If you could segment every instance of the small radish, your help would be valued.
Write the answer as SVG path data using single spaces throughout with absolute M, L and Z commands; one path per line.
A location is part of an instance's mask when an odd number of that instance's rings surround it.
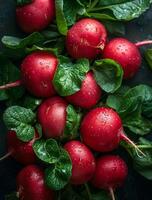
M 66 109 L 68 105 L 65 101 L 65 100 L 60 97 L 52 97 L 42 102 L 42 103 L 38 109 L 38 120 L 42 127 L 44 134 L 47 138 L 56 138 L 62 136 L 66 123 Z
M 53 19 L 55 15 L 55 5 L 54 0 L 33 0 L 32 3 L 22 6 L 16 8 L 16 15 L 17 21 L 20 27 L 24 32 L 31 33 L 35 31 L 39 31 L 47 27 L 49 24 Z
M 98 188 L 103 189 L 109 190 L 110 194 L 111 194 L 112 200 L 115 200 L 114 194 L 114 190 L 118 187 L 122 186 L 122 185 L 127 177 L 128 173 L 128 169 L 126 164 L 119 156 L 113 155 L 108 155 L 99 158 L 96 163 L 96 168 L 94 176 L 92 182 L 94 186 Z
M 44 98 L 53 96 L 55 93 L 55 92 L 52 81 L 56 70 L 57 69 L 58 61 L 56 57 L 52 54 L 51 53 L 43 52 L 37 51 L 39 52 L 35 52 L 27 56 L 23 61 L 21 65 L 21 80 L 1 86 L 0 85 L 0 90 L 7 89 L 17 86 L 22 85 L 24 85 L 29 92 L 35 96 Z
M 20 171 L 17 177 L 17 188 L 18 192 L 17 193 L 19 197 L 19 199 L 24 200 L 52 200 L 56 199 L 54 197 L 53 191 L 50 190 L 45 184 L 44 177 L 44 173 L 42 169 L 35 165 L 28 165 Z
M 72 28 L 70 28 L 67 34 L 66 43 L 67 50 L 71 57 L 76 59 L 80 58 L 84 58 L 93 59 L 104 49 L 107 38 L 107 32 L 103 24 L 96 20 L 88 18 L 84 18 L 86 19 L 82 19 L 72 26 Z
M 95 166 L 96 168 L 95 161 L 94 157 L 91 151 L 82 143 L 78 141 L 73 140 L 65 144 L 64 148 L 68 153 L 71 159 L 72 163 L 72 172 L 71 183 L 76 185 L 83 184 L 90 180 L 92 178 L 95 171 Z
M 124 79 L 127 79 L 132 77 L 136 74 L 140 67 L 142 58 L 139 50 L 138 47 L 148 44 L 152 44 L 152 41 L 148 41 L 138 42 L 135 44 L 131 42 L 124 38 L 114 38 L 106 45 L 103 51 L 103 58 L 109 58 L 114 60 L 118 62 L 122 67 L 124 71 Z
M 8 131 L 7 137 L 8 153 L 0 159 L 0 161 L 1 161 L 10 156 L 11 156 L 20 163 L 26 165 L 36 163 L 37 159 L 37 158 L 33 150 L 32 146 L 36 139 L 37 137 L 38 139 L 38 135 L 39 134 L 35 133 L 35 136 L 31 141 L 27 142 L 23 142 L 18 139 L 15 131 Z
M 82 83 L 81 89 L 79 91 L 72 95 L 66 97 L 67 101 L 70 103 L 83 108 L 87 109 L 92 107 L 96 105 L 99 100 L 100 100 L 101 96 L 102 93 L 100 88 L 97 84 L 93 76 L 93 72 L 88 72 L 85 79 Z
M 123 140 L 132 145 L 139 151 L 143 154 L 138 148 L 125 134 L 123 128 L 121 119 L 119 116 L 113 109 L 104 107 L 100 107 L 94 109 L 87 113 L 82 122 L 80 130 L 84 143 L 93 149 L 93 150 L 101 152 L 108 152 L 113 150 L 117 148 L 121 140 Z

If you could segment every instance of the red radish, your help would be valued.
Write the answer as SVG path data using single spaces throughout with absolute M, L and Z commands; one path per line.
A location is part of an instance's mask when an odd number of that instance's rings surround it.
M 126 164 L 119 156 L 113 155 L 108 155 L 99 158 L 96 163 L 96 169 L 92 182 L 94 186 L 98 188 L 103 189 L 109 190 L 111 195 L 112 199 L 113 200 L 115 199 L 113 190 L 122 185 L 127 177 L 128 171 L 127 165 Z
M 47 27 L 49 24 L 53 19 L 55 15 L 55 5 L 54 0 L 33 0 L 32 3 L 22 6 L 16 8 L 16 15 L 17 21 L 19 25 L 24 32 L 31 33 L 35 31 L 39 31 Z
M 125 134 L 123 128 L 121 119 L 119 116 L 113 109 L 104 107 L 100 107 L 92 110 L 88 113 L 87 113 L 82 122 L 80 130 L 84 143 L 93 149 L 93 150 L 101 152 L 108 152 L 113 150 L 117 148 L 121 140 L 123 140 L 132 145 L 139 151 L 143 154 L 138 148 Z
M 39 122 L 42 126 L 44 134 L 47 138 L 56 138 L 62 136 L 66 123 L 66 109 L 68 105 L 67 104 L 64 99 L 63 99 L 60 97 L 53 97 L 46 100 L 42 103 L 38 109 L 38 118 Z
M 42 169 L 35 165 L 30 165 L 28 166 L 27 166 L 20 171 L 17 177 L 17 187 L 19 199 L 24 200 L 52 200 L 56 199 L 54 197 L 53 191 L 50 190 L 45 184 L 44 177 L 44 173 Z
M 93 59 L 103 50 L 107 39 L 107 32 L 103 24 L 96 20 L 88 18 L 84 18 L 86 19 L 82 19 L 75 24 L 74 24 L 72 28 L 70 28 L 67 34 L 66 43 L 67 50 L 71 57 L 76 59 L 80 58 L 84 58 Z
M 72 161 L 72 172 L 71 183 L 76 185 L 83 184 L 90 180 L 94 174 L 96 165 L 95 164 L 95 160 L 93 155 L 91 151 L 82 143 L 78 141 L 73 140 L 65 144 L 64 148 L 69 154 Z
M 5 89 L 9 89 L 9 88 L 21 85 L 24 85 L 29 92 L 35 96 L 44 98 L 53 96 L 55 93 L 55 92 L 52 81 L 58 64 L 58 61 L 56 57 L 52 54 L 51 53 L 43 52 L 37 51 L 39 52 L 35 52 L 27 56 L 23 61 L 21 65 L 21 80 L 15 81 L 17 82 L 7 84 L 3 86 L 0 86 L 0 90 Z
M 7 137 L 8 153 L 0 159 L 0 161 L 4 160 L 6 157 L 11 156 L 16 160 L 22 164 L 26 165 L 36 163 L 37 158 L 34 152 L 32 147 L 34 142 L 35 142 L 36 138 L 38 138 L 38 134 L 36 133 L 35 132 L 35 136 L 31 141 L 27 142 L 23 142 L 18 139 L 15 131 L 8 131 Z
M 136 74 L 140 67 L 142 58 L 139 50 L 138 47 L 149 44 L 152 44 L 152 41 L 147 41 L 139 42 L 135 44 L 131 42 L 124 38 L 113 38 L 105 47 L 103 53 L 103 58 L 109 58 L 114 60 L 118 62 L 122 67 L 124 71 L 124 79 L 127 79 L 132 77 Z
M 66 97 L 67 101 L 70 103 L 83 108 L 87 109 L 92 107 L 96 105 L 96 103 L 100 100 L 102 92 L 101 93 L 101 89 L 97 84 L 93 76 L 93 72 L 88 72 L 85 79 L 82 83 L 81 89 L 79 91 L 72 95 Z

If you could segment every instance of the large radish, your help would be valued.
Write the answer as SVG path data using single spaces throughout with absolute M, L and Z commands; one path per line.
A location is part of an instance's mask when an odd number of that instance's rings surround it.
M 4 156 L 0 158 L 0 162 L 1 161 L 10 156 L 11 156 L 20 163 L 25 165 L 32 164 L 36 163 L 37 159 L 37 158 L 33 150 L 33 147 L 32 147 L 35 141 L 38 137 L 38 133 L 35 133 L 35 136 L 31 141 L 27 142 L 23 142 L 17 138 L 16 133 L 15 131 L 8 131 L 7 136 L 7 145 L 8 153 Z
M 16 82 L 5 84 L 7 85 L 0 86 L 0 90 L 8 89 L 11 88 L 22 85 L 33 95 L 35 96 L 44 98 L 54 96 L 55 92 L 52 81 L 57 68 L 58 62 L 57 57 L 55 56 L 51 53 L 37 51 L 27 56 L 23 61 L 21 65 L 21 80 L 17 80 Z
M 82 19 L 73 25 L 72 28 L 70 28 L 67 34 L 66 43 L 67 50 L 70 56 L 75 59 L 82 58 L 94 59 L 100 53 L 101 53 L 105 46 L 107 38 L 107 32 L 103 24 L 96 20 L 95 19 L 85 18 L 86 19 Z
M 60 97 L 53 97 L 46 100 L 44 100 L 38 109 L 38 118 L 39 122 L 42 126 L 44 134 L 47 138 L 54 138 L 61 137 L 63 134 L 66 123 L 66 109 L 68 105 L 65 100 Z
M 44 174 L 43 170 L 39 167 L 35 165 L 29 165 L 27 166 L 21 170 L 17 176 L 17 193 L 19 197 L 19 199 L 24 200 L 52 200 L 56 199 L 54 197 L 53 191 L 51 190 L 45 185 Z
M 113 155 L 109 155 L 105 156 L 98 158 L 96 164 L 96 168 L 94 176 L 92 182 L 94 186 L 98 188 L 103 189 L 109 190 L 110 194 L 111 194 L 112 200 L 115 200 L 114 194 L 114 190 L 118 187 L 122 186 L 122 185 L 127 177 L 128 171 L 127 165 L 126 164 L 119 156 Z
M 117 113 L 113 109 L 104 107 L 100 107 L 92 110 L 86 114 L 82 122 L 80 130 L 84 143 L 93 149 L 93 150 L 101 152 L 108 152 L 113 150 L 117 148 L 121 140 L 122 141 L 123 140 L 132 145 L 139 151 L 142 153 L 134 143 L 125 135 L 121 119 Z
M 75 185 L 84 184 L 92 178 L 95 171 L 96 164 L 95 166 L 95 161 L 94 157 L 92 153 L 88 148 L 87 146 L 86 146 L 82 143 L 78 141 L 74 140 L 73 141 L 67 142 L 64 147 L 65 149 L 68 153 L 71 159 L 72 163 L 72 174 L 70 182 Z
M 35 31 L 39 31 L 43 29 L 49 25 L 53 19 L 55 15 L 55 1 L 53 0 L 33 0 L 32 2 L 26 5 L 17 7 L 16 10 L 16 15 L 17 21 L 20 27 L 24 32 L 31 33 Z
M 81 89 L 77 92 L 72 95 L 66 97 L 66 99 L 69 103 L 73 104 L 82 108 L 88 109 L 96 105 L 100 99 L 102 94 L 101 88 L 98 86 L 93 76 L 93 72 L 88 72 L 86 76 L 86 77 L 82 83 Z
M 150 40 L 139 42 L 135 43 L 135 44 L 124 38 L 114 38 L 105 46 L 102 57 L 104 58 L 108 58 L 112 59 L 116 61 L 122 66 L 124 73 L 124 79 L 127 79 L 133 77 L 138 71 L 141 65 L 141 62 L 142 58 L 139 50 L 138 47 L 149 44 L 152 44 L 152 41 Z

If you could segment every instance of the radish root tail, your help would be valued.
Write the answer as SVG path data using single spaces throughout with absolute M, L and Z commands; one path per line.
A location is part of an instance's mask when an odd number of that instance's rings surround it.
M 109 189 L 110 195 L 112 200 L 115 200 L 115 197 L 113 188 L 110 187 Z
M 146 153 L 145 155 L 144 152 L 140 150 L 136 144 L 131 140 L 123 133 L 121 133 L 121 139 L 125 141 L 134 147 L 139 153 L 145 157 L 146 157 Z
M 152 44 L 152 40 L 145 40 L 147 41 L 143 41 L 135 43 L 136 46 L 139 47 L 146 45 L 148 45 Z
M 0 162 L 9 157 L 12 155 L 12 151 L 8 152 L 7 154 L 0 158 Z
M 3 90 L 13 88 L 21 85 L 22 84 L 20 80 L 17 80 L 17 81 L 10 83 L 0 86 L 0 90 Z

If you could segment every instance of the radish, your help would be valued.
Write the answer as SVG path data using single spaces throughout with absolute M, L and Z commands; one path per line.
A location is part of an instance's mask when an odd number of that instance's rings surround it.
M 138 148 L 125 134 L 123 128 L 121 119 L 119 116 L 113 109 L 104 107 L 100 107 L 92 110 L 88 113 L 87 113 L 82 122 L 80 130 L 84 143 L 93 149 L 93 150 L 101 152 L 108 152 L 113 150 L 117 148 L 121 140 L 122 141 L 123 140 L 132 145 L 139 151 L 143 154 Z
M 32 147 L 36 139 L 37 137 L 38 139 L 38 135 L 39 134 L 35 133 L 35 136 L 31 141 L 27 142 L 23 142 L 18 139 L 15 131 L 8 131 L 7 137 L 8 153 L 0 159 L 0 161 L 1 161 L 10 156 L 11 156 L 20 163 L 26 165 L 36 163 L 37 159 L 37 158 L 34 152 Z
M 95 160 L 93 155 L 91 151 L 82 143 L 78 141 L 72 140 L 74 141 L 67 142 L 64 147 L 65 149 L 68 153 L 71 159 L 72 163 L 72 172 L 71 183 L 76 185 L 83 184 L 90 180 L 92 177 L 95 171 Z
M 22 6 L 16 8 L 16 15 L 17 21 L 20 27 L 24 32 L 31 33 L 35 31 L 39 31 L 47 27 L 49 24 L 53 19 L 55 15 L 55 5 L 54 0 L 33 0 L 32 3 Z
M 124 79 L 127 79 L 132 77 L 136 74 L 140 67 L 142 58 L 139 50 L 138 47 L 148 44 L 152 44 L 152 41 L 148 41 L 138 42 L 135 44 L 131 42 L 124 38 L 113 38 L 105 47 L 103 53 L 103 58 L 109 58 L 114 60 L 118 62 L 122 67 L 124 71 Z
M 93 59 L 104 49 L 107 38 L 107 32 L 103 24 L 102 24 L 96 20 L 88 18 L 84 18 L 86 19 L 82 19 L 73 25 L 72 28 L 70 28 L 67 34 L 66 43 L 67 50 L 71 57 L 76 59 L 80 58 L 84 58 Z
M 52 81 L 56 70 L 57 69 L 58 61 L 56 57 L 54 55 L 50 53 L 37 51 L 27 56 L 23 61 L 21 65 L 21 80 L 17 80 L 16 82 L 11 83 L 1 86 L 0 85 L 0 90 L 7 89 L 17 86 L 22 85 L 24 85 L 29 92 L 35 96 L 44 98 L 47 97 L 53 96 L 55 93 L 55 92 Z
M 115 189 L 123 184 L 126 178 L 128 173 L 128 169 L 126 164 L 119 156 L 113 155 L 108 155 L 99 158 L 96 163 L 96 168 L 94 176 L 92 182 L 94 186 L 98 188 L 103 189 L 109 190 L 110 194 L 111 194 L 112 200 L 115 200 L 114 193 L 114 191 Z
M 66 123 L 66 109 L 68 105 L 65 101 L 65 100 L 60 97 L 53 97 L 46 100 L 42 103 L 38 109 L 38 120 L 42 127 L 44 134 L 47 138 L 56 138 L 62 136 Z
M 42 169 L 35 165 L 28 165 L 20 171 L 17 177 L 17 187 L 19 199 L 24 200 L 52 200 L 56 199 L 54 197 L 53 191 L 50 190 L 45 184 L 44 177 L 44 173 Z
M 101 96 L 102 93 L 100 88 L 97 84 L 93 76 L 93 72 L 88 72 L 86 76 L 86 77 L 82 83 L 81 89 L 79 91 L 72 95 L 66 97 L 66 100 L 70 103 L 83 108 L 87 109 L 92 107 L 96 105 L 96 103 L 100 100 Z

